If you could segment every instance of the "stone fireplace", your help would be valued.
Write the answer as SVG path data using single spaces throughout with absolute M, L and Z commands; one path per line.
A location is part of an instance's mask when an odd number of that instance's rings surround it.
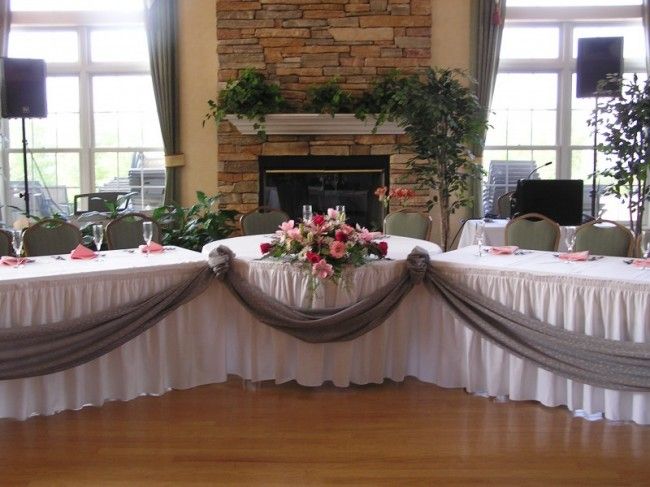
M 218 78 L 221 85 L 238 76 L 241 69 L 248 67 L 262 70 L 270 81 L 279 83 L 282 93 L 292 105 L 299 107 L 304 103 L 310 86 L 324 83 L 336 76 L 343 88 L 357 95 L 370 88 L 375 79 L 396 69 L 408 74 L 431 64 L 431 2 L 426 0 L 217 0 L 217 47 L 219 58 Z M 254 134 L 242 133 L 227 120 L 218 127 L 218 191 L 222 194 L 221 205 L 244 213 L 260 205 L 282 203 L 280 196 L 275 200 L 267 178 L 274 174 L 276 179 L 308 191 L 282 209 L 294 215 L 306 196 L 319 211 L 319 205 L 350 196 L 349 207 L 361 207 L 362 194 L 373 194 L 377 185 L 415 187 L 406 170 L 406 162 L 412 155 L 398 153 L 397 144 L 406 140 L 400 133 L 371 134 L 369 128 L 363 133 L 350 132 L 336 133 L 315 130 L 310 133 L 292 133 L 274 131 L 274 126 L 267 126 L 268 137 L 264 141 Z M 372 225 L 377 219 L 376 209 L 382 207 L 374 198 L 366 199 L 366 215 L 359 220 Z M 427 196 L 426 192 L 421 192 L 407 204 L 423 209 Z M 281 177 L 267 168 L 279 161 L 289 163 Z M 359 177 L 367 170 L 376 171 L 376 179 Z M 381 159 L 382 170 L 367 167 Z M 340 182 L 342 192 L 335 197 L 333 192 Z

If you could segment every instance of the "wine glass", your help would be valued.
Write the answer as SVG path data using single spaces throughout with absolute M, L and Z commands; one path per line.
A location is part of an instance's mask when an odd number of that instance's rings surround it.
M 101 256 L 100 252 L 104 236 L 104 230 L 102 224 L 95 224 L 92 226 L 93 236 L 93 240 L 95 244 L 97 250 L 98 256 Z
M 574 249 L 576 238 L 576 226 L 566 226 L 565 229 L 565 242 L 567 250 L 567 253 L 572 253 Z M 571 263 L 571 260 L 567 259 L 565 263 Z
M 478 256 L 480 257 L 482 254 L 482 247 L 484 243 L 485 235 L 485 224 L 483 220 L 478 220 L 476 225 L 475 234 L 475 240 L 478 247 Z
M 646 230 L 641 232 L 641 239 L 640 246 L 642 253 L 644 259 L 650 259 L 650 230 Z
M 12 244 L 16 258 L 14 267 L 16 268 L 20 266 L 23 244 L 23 235 L 22 230 L 12 230 Z
M 146 256 L 149 257 L 150 250 L 150 246 L 153 236 L 153 222 L 149 221 L 145 221 L 142 225 L 143 235 L 144 240 L 146 244 Z
M 305 223 L 311 220 L 313 215 L 312 205 L 303 205 L 302 208 L 302 214 L 303 222 Z
M 336 205 L 335 209 L 337 213 L 337 217 L 339 221 L 344 222 L 346 218 L 346 209 L 344 205 Z

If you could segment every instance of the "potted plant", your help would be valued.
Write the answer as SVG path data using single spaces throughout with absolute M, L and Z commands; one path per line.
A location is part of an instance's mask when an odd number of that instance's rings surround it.
M 598 145 L 598 150 L 606 154 L 611 164 L 608 168 L 602 170 L 598 173 L 605 178 L 604 195 L 613 195 L 625 203 L 629 212 L 629 226 L 637 236 L 641 233 L 646 201 L 650 200 L 650 186 L 648 180 L 648 173 L 650 166 L 650 81 L 646 80 L 642 85 L 635 74 L 632 80 L 620 80 L 624 97 L 605 99 L 598 104 L 596 110 L 596 120 L 591 120 L 589 124 L 604 128 L 601 132 L 603 142 Z
M 280 112 L 286 107 L 286 103 L 281 93 L 278 85 L 269 83 L 265 78 L 264 74 L 251 68 L 245 68 L 237 79 L 228 81 L 225 88 L 220 91 L 217 101 L 208 100 L 209 111 L 204 118 L 203 123 L 212 118 L 217 124 L 230 115 L 234 115 L 239 118 L 245 118 L 254 122 L 254 127 L 260 137 L 265 137 L 266 133 L 264 124 L 266 115 Z
M 330 114 L 333 118 L 336 113 L 352 113 L 354 110 L 354 101 L 352 95 L 340 87 L 338 78 L 334 78 L 323 84 L 312 86 L 308 91 L 308 96 L 306 104 L 306 110 L 311 113 Z
M 450 229 L 450 216 L 460 208 L 471 205 L 473 201 L 470 192 L 470 182 L 475 178 L 480 178 L 483 173 L 481 166 L 474 162 L 474 156 L 470 149 L 473 143 L 478 143 L 487 127 L 487 123 L 478 100 L 467 85 L 469 81 L 461 71 L 442 68 L 428 68 L 423 74 L 406 77 L 392 76 L 376 86 L 377 96 L 382 100 L 382 107 L 376 123 L 386 120 L 396 120 L 411 140 L 402 146 L 415 155 L 406 163 L 419 186 L 430 189 L 431 196 L 427 203 L 429 211 L 438 204 L 440 219 L 441 245 L 445 252 L 449 247 Z
M 196 191 L 197 203 L 186 209 L 176 204 L 160 207 L 154 210 L 153 217 L 160 224 L 163 245 L 173 245 L 201 252 L 203 246 L 212 241 L 227 238 L 233 231 L 235 227 L 235 219 L 237 212 L 233 210 L 215 210 L 219 195 L 209 197 L 201 191 Z

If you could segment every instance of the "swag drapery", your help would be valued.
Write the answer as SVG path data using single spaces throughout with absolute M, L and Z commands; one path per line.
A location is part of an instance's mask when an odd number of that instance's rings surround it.
M 407 272 L 395 278 L 358 302 L 346 307 L 331 309 L 304 309 L 286 305 L 263 293 L 236 273 L 231 265 L 233 253 L 223 245 L 210 254 L 209 265 L 192 278 L 150 298 L 109 311 L 69 321 L 41 326 L 0 328 L 0 380 L 38 376 L 70 368 L 85 363 L 114 349 L 153 326 L 170 312 L 202 293 L 216 276 L 251 314 L 263 323 L 307 342 L 320 343 L 351 340 L 379 326 L 393 311 L 415 285 L 425 285 L 430 292 L 438 294 L 446 305 L 469 327 L 512 354 L 529 360 L 539 367 L 573 380 L 608 389 L 650 392 L 650 344 L 605 339 L 574 332 L 528 317 L 463 286 L 459 286 L 429 263 L 428 253 L 416 247 L 407 258 Z
M 179 167 L 184 165 L 184 156 L 180 152 L 180 119 L 179 96 L 179 77 L 177 63 L 177 0 L 149 0 L 145 14 L 151 73 L 159 121 L 164 145 L 166 172 L 165 195 L 165 204 L 170 204 L 178 199 L 179 183 Z

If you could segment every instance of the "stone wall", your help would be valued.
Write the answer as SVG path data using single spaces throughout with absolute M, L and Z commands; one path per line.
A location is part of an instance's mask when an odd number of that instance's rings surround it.
M 309 87 L 337 77 L 342 87 L 356 95 L 368 89 L 377 77 L 396 69 L 408 74 L 431 64 L 431 0 L 217 0 L 217 47 L 219 63 L 218 79 L 221 84 L 236 77 L 243 68 L 251 67 L 264 71 L 270 80 L 279 83 L 283 94 L 288 101 L 299 108 L 304 101 Z M 241 135 L 230 123 L 224 121 L 218 129 L 219 161 L 219 192 L 223 193 L 222 204 L 243 212 L 258 206 L 258 170 L 257 159 L 259 155 L 391 155 L 391 185 L 413 187 L 405 171 L 405 162 L 410 156 L 406 154 L 398 154 L 395 145 L 403 140 L 401 135 L 270 135 L 264 143 L 256 136 Z M 424 192 L 409 203 L 420 207 L 428 197 Z

